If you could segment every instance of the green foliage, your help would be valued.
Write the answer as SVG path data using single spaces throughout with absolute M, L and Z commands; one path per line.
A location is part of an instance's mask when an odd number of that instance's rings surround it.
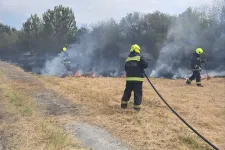
M 11 52 L 15 52 L 16 50 L 15 48 L 17 44 L 18 38 L 18 31 L 14 28 L 9 27 L 11 26 L 2 25 L 4 24 L 0 23 L 0 49 L 1 55 L 4 55 L 9 53 L 9 49 Z
M 188 8 L 182 13 L 177 16 L 174 16 L 157 11 L 150 13 L 143 14 L 136 12 L 127 14 L 118 22 L 112 19 L 98 23 L 92 26 L 91 30 L 84 27 L 77 29 L 76 24 L 75 16 L 71 8 L 60 5 L 59 6 L 55 6 L 53 10 L 49 9 L 40 16 L 36 14 L 32 15 L 24 22 L 21 30 L 17 31 L 16 29 L 0 23 L 0 51 L 4 54 L 10 55 L 16 52 L 22 53 L 28 51 L 42 56 L 46 53 L 51 53 L 56 54 L 60 52 L 62 47 L 66 45 L 82 42 L 87 42 L 82 40 L 83 37 L 88 36 L 97 41 L 94 50 L 95 52 L 93 57 L 98 58 L 97 62 L 105 59 L 112 58 L 112 61 L 118 61 L 119 55 L 128 51 L 129 46 L 134 43 L 140 44 L 144 52 L 152 55 L 156 60 L 164 43 L 169 40 L 176 40 L 178 39 L 185 42 L 191 34 L 190 33 L 191 31 L 198 35 L 198 39 L 201 39 L 199 44 L 204 43 L 206 48 L 213 49 L 214 43 L 218 43 L 218 48 L 224 48 L 223 39 L 225 38 L 220 34 L 225 32 L 225 6 L 220 3 L 215 3 L 215 10 L 210 12 L 206 9 L 200 9 Z M 177 30 L 185 31 L 183 32 L 187 34 L 171 36 L 167 32 L 174 28 L 175 25 Z M 192 22 L 187 24 L 181 22 Z M 169 35 L 171 39 L 167 39 Z
M 8 56 L 9 55 L 16 51 L 22 52 L 26 52 L 28 51 L 37 54 L 41 55 L 48 52 L 58 53 L 60 48 L 68 44 L 72 44 L 74 42 L 77 29 L 76 25 L 75 16 L 71 8 L 67 7 L 64 7 L 61 5 L 55 6 L 53 10 L 48 10 L 40 17 L 36 14 L 30 16 L 23 24 L 22 28 L 19 32 L 14 28 L 4 25 L 0 23 L 0 51 L 4 52 L 9 49 L 11 51 L 7 51 Z
M 5 33 L 3 32 L 9 33 L 11 30 L 10 26 L 7 26 L 1 23 L 0 24 L 0 33 Z
M 33 15 L 32 14 L 23 25 L 23 26 L 19 35 L 20 39 L 20 46 L 21 50 L 30 50 L 39 48 L 40 45 L 42 41 L 42 35 L 43 23 L 41 19 L 39 18 L 37 14 Z
M 75 38 L 75 34 L 77 29 L 76 24 L 75 17 L 73 12 L 72 9 L 68 8 L 69 7 L 64 7 L 61 5 L 59 6 L 54 7 L 54 10 L 49 10 L 43 14 L 43 19 L 44 27 L 43 32 L 45 33 L 44 37 L 48 39 L 46 40 L 57 47 L 54 48 L 63 46 L 66 44 L 72 44 Z

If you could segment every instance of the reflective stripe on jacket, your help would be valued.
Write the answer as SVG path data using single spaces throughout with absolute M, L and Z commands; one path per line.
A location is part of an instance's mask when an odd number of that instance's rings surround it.
M 126 81 L 136 81 L 143 82 L 144 79 L 143 70 L 148 67 L 148 64 L 144 58 L 138 54 L 134 52 L 131 52 L 127 58 L 125 64 L 126 77 Z

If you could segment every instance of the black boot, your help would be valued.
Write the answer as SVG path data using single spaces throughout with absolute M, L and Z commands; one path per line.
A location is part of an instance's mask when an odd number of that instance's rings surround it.
M 186 82 L 186 84 L 191 84 L 191 80 L 187 79 Z
M 196 85 L 199 87 L 203 87 L 203 85 L 199 84 Z
M 140 108 L 133 107 L 134 110 L 138 112 L 142 109 Z
M 122 109 L 126 109 L 128 105 L 126 101 L 121 101 L 121 107 Z
M 133 109 L 138 112 L 142 109 L 141 108 L 140 105 L 133 105 Z

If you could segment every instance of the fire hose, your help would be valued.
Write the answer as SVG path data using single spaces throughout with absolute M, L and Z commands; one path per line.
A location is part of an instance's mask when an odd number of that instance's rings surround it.
M 154 86 L 150 80 L 147 76 L 145 72 L 143 70 L 143 73 L 150 84 L 155 91 L 158 95 L 163 101 L 170 109 L 180 120 L 184 123 L 195 133 L 201 138 L 208 144 L 216 150 L 220 150 L 219 149 L 204 137 L 199 133 L 190 125 L 173 109 L 161 95 L 158 91 Z

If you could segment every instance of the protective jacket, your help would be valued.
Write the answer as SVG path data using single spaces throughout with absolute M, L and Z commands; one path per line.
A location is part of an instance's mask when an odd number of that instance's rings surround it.
M 201 60 L 200 55 L 194 52 L 191 59 L 191 68 L 194 69 L 201 69 L 201 63 L 205 61 Z
M 144 57 L 139 55 L 139 54 L 135 52 L 131 52 L 128 56 L 125 63 L 126 79 L 126 81 L 136 81 L 143 82 L 144 78 L 144 77 L 143 73 L 144 69 L 148 67 L 148 63 L 147 62 L 144 58 Z
M 67 51 L 62 51 L 62 53 L 63 63 L 66 64 L 70 63 L 70 57 Z

